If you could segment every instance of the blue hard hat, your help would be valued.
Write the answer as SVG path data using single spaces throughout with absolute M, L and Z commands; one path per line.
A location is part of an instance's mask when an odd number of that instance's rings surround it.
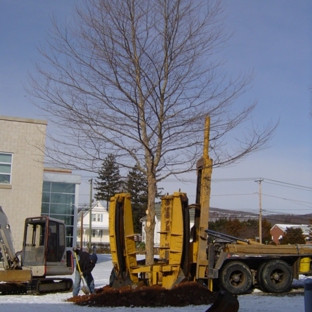
M 90 257 L 90 261 L 94 262 L 95 264 L 97 262 L 97 258 L 98 259 L 96 254 L 91 254 Z

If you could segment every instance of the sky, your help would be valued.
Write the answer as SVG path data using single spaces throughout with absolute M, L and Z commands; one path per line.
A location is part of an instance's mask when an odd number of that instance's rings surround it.
M 211 207 L 259 213 L 261 208 L 263 214 L 276 213 L 299 214 L 312 213 L 312 53 L 312 2 L 308 0 L 264 0 L 260 1 L 240 0 L 224 0 L 225 26 L 231 36 L 224 49 L 219 52 L 220 58 L 226 60 L 225 70 L 233 76 L 252 71 L 255 75 L 252 86 L 239 100 L 243 103 L 257 101 L 258 105 L 253 117 L 255 125 L 263 126 L 269 122 L 279 122 L 278 127 L 267 149 L 257 152 L 237 164 L 227 167 L 214 169 L 212 179 Z M 52 14 L 61 22 L 71 18 L 71 11 L 77 0 L 0 0 L 0 38 L 1 42 L 0 57 L 0 115 L 25 118 L 44 119 L 39 111 L 32 103 L 25 90 L 28 82 L 28 73 L 34 70 L 34 64 L 39 58 L 38 46 L 44 43 L 51 25 Z M 166 194 L 180 190 L 187 193 L 190 203 L 195 203 L 196 173 L 188 173 L 179 181 L 173 178 L 169 178 L 158 185 Z M 83 174 L 81 187 L 80 203 L 89 203 L 89 176 Z
M 0 296 L 0 310 L 10 312 L 56 312 L 97 312 L 101 311 L 110 312 L 142 312 L 147 311 L 154 312 L 158 311 L 181 312 L 205 312 L 211 305 L 205 305 L 181 307 L 149 308 L 128 308 L 124 307 L 106 308 L 105 309 L 92 307 L 77 306 L 71 303 L 64 301 L 73 295 L 70 293 L 58 293 L 38 296 L 32 295 L 18 295 Z M 256 290 L 251 294 L 240 296 L 238 297 L 239 305 L 239 312 L 261 312 L 265 311 L 276 312 L 280 312 L 282 307 L 283 312 L 304 311 L 305 301 L 303 292 L 276 296 L 272 295 L 266 295 L 260 291 Z M 96 289 L 102 287 L 109 283 L 109 278 L 112 267 L 111 256 L 104 254 L 99 254 L 97 263 L 92 273 L 94 277 Z M 305 280 L 302 275 L 302 279 L 293 282 L 303 287 Z M 79 295 L 84 295 L 81 291 Z

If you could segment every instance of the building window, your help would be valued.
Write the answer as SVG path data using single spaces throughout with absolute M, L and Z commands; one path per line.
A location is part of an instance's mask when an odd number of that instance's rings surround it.
M 92 214 L 92 221 L 95 222 L 103 222 L 103 215 L 101 214 Z
M 73 243 L 74 220 L 75 208 L 75 184 L 71 183 L 51 182 L 43 181 L 42 205 L 41 214 L 49 216 L 53 218 L 59 219 L 64 221 L 66 226 L 66 243 L 67 247 L 71 247 Z
M 12 154 L 6 153 L 0 153 L 0 183 L 9 184 L 11 184 L 11 178 L 12 160 Z

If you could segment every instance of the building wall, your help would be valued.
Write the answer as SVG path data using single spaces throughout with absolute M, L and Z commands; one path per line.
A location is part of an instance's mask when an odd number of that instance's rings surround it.
M 37 216 L 41 215 L 41 203 L 43 175 L 44 150 L 47 121 L 0 116 L 0 153 L 12 153 L 11 179 L 11 183 L 0 183 L 0 203 L 9 220 L 10 224 L 16 251 L 22 248 L 24 221 L 26 217 Z
M 270 233 L 272 237 L 273 242 L 277 244 L 279 244 L 279 238 L 285 234 L 285 233 L 282 229 L 275 225 L 270 231 Z

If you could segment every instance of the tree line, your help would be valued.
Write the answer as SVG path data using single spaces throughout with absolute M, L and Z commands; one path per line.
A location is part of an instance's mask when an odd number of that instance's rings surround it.
M 253 219 L 249 219 L 241 222 L 238 218 L 233 219 L 221 218 L 217 220 L 209 222 L 209 229 L 212 230 L 236 237 L 246 239 L 255 239 L 259 237 L 259 233 L 258 220 Z M 272 226 L 270 222 L 263 218 L 262 223 L 262 242 L 268 243 L 272 241 L 271 237 L 270 230 Z
M 209 229 L 239 238 L 246 239 L 252 239 L 256 240 L 259 236 L 259 225 L 258 220 L 253 219 L 249 219 L 246 221 L 241 221 L 235 218 L 235 219 L 220 218 L 219 220 L 209 222 Z M 286 228 L 285 234 L 283 236 L 279 241 L 280 244 L 305 244 L 306 240 L 301 228 Z M 271 222 L 264 218 L 262 221 L 262 242 L 266 244 L 275 244 L 271 237 L 270 230 L 272 226 Z

